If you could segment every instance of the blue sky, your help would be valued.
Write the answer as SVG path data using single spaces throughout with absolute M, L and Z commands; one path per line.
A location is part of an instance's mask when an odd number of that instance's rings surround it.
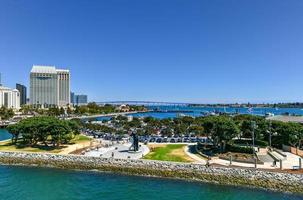
M 72 91 L 89 94 L 89 100 L 99 101 L 118 100 L 141 100 L 206 103 L 227 102 L 262 102 L 303 101 L 303 0 L 297 0 L 143 0 L 89 0 L 43 0 L 0 0 L 0 70 L 5 85 L 12 87 L 18 82 L 28 85 L 30 68 L 33 64 L 52 65 L 70 69 L 72 78 Z

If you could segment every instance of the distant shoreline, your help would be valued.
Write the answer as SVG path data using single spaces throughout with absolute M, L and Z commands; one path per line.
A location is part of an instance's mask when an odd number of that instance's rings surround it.
M 129 112 L 120 112 L 116 113 L 102 114 L 93 115 L 85 116 L 71 117 L 71 119 L 88 119 L 102 117 L 111 117 L 121 115 L 126 115 L 140 113 L 144 113 L 149 112 L 151 111 L 131 111 Z

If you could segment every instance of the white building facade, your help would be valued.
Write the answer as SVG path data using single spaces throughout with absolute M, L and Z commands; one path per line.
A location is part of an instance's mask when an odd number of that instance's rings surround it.
M 70 102 L 70 74 L 69 70 L 65 70 L 57 69 L 53 66 L 39 66 L 33 65 L 30 75 L 30 104 L 36 107 L 48 108 L 51 107 L 66 107 Z
M 55 70 L 57 71 L 58 79 L 58 83 L 59 101 L 59 105 L 60 107 L 64 106 L 63 107 L 69 104 L 70 104 L 70 74 L 69 70 L 65 70 L 59 69 L 61 70 Z
M 11 89 L 6 87 L 0 86 L 0 107 L 4 106 L 4 107 L 13 109 L 14 110 L 19 110 L 20 108 L 20 92 L 16 89 Z

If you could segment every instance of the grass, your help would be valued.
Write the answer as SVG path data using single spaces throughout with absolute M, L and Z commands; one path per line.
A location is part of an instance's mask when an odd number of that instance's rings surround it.
M 11 141 L 5 141 L 0 143 L 0 151 L 10 151 L 27 152 L 44 152 L 55 153 L 59 153 L 64 146 L 59 147 L 59 148 L 51 146 L 44 146 L 40 145 L 34 146 L 26 146 L 21 143 L 16 144 L 12 144 Z
M 81 143 L 85 142 L 90 141 L 93 139 L 91 138 L 90 138 L 87 136 L 81 134 L 76 136 L 75 137 L 71 142 L 72 143 Z
M 166 145 L 157 145 L 153 146 L 153 145 L 150 146 L 151 152 L 144 157 L 144 159 L 156 160 L 165 161 L 184 162 L 190 162 L 194 161 L 184 152 L 184 147 L 187 145 L 181 144 L 168 144 Z
M 59 153 L 66 148 L 71 145 L 75 144 L 79 144 L 92 140 L 92 139 L 84 135 L 78 135 L 70 142 L 71 143 L 66 145 L 62 145 L 59 147 L 53 147 L 52 145 L 48 146 L 42 145 L 31 146 L 25 145 L 20 142 L 16 143 L 18 144 L 13 144 L 12 145 L 11 140 L 8 140 L 0 142 L 0 151 L 9 151 L 28 152 L 35 152 L 40 153 L 38 152 L 44 153 L 42 152 L 55 153 Z
M 207 161 L 209 159 L 203 156 L 198 152 L 197 147 L 196 145 L 190 145 L 189 147 L 189 151 L 193 154 L 202 159 Z

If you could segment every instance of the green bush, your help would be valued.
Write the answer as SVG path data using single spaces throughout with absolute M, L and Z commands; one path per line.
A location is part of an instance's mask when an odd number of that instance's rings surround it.
M 227 144 L 226 145 L 226 151 L 240 153 L 244 153 L 251 154 L 253 153 L 253 149 L 250 147 L 243 147 L 235 145 Z
M 252 145 L 252 140 L 247 140 L 237 139 L 232 141 L 234 142 L 232 143 L 240 145 L 240 144 L 247 145 L 245 144 Z M 255 145 L 258 146 L 264 147 L 268 146 L 268 142 L 260 140 L 255 140 Z

